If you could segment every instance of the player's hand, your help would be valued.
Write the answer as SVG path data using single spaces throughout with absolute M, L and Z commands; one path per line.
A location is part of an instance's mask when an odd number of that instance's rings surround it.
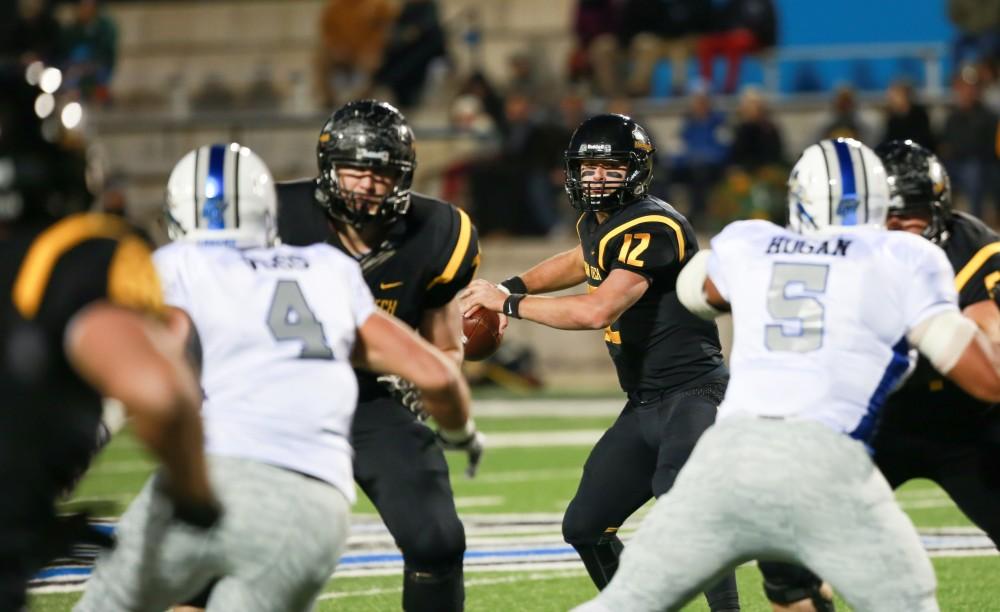
M 483 279 L 475 279 L 468 286 L 459 293 L 459 305 L 464 317 L 470 316 L 477 308 L 484 308 L 496 312 L 502 312 L 504 301 L 506 300 L 507 294 L 495 285 Z
M 222 518 L 223 512 L 222 507 L 210 491 L 206 496 L 196 499 L 180 494 L 175 487 L 172 487 L 166 474 L 161 470 L 154 475 L 153 487 L 162 494 L 169 498 L 173 508 L 173 518 L 192 527 L 200 529 L 212 529 Z
M 436 432 L 438 444 L 445 450 L 458 451 L 465 452 L 468 456 L 468 463 L 465 471 L 467 478 L 474 478 L 476 474 L 485 446 L 485 436 L 480 432 L 473 428 L 471 432 L 462 437 L 457 437 L 453 434 L 444 430 L 439 430 Z
M 387 388 L 395 399 L 414 414 L 422 421 L 428 418 L 420 392 L 412 382 L 395 375 L 382 375 L 377 378 L 377 381 Z
M 509 324 L 509 319 L 506 315 L 501 312 L 497 312 L 499 321 L 498 328 L 498 335 L 502 336 Z

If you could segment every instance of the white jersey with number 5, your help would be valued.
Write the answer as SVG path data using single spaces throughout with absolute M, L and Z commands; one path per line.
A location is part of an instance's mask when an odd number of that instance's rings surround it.
M 333 484 L 353 502 L 352 450 L 348 438 L 357 400 L 357 381 L 349 361 L 357 330 L 374 311 L 374 302 L 357 263 L 328 245 L 237 250 L 229 247 L 177 242 L 159 249 L 154 256 L 168 303 L 188 311 L 197 328 L 203 348 L 204 427 L 208 454 L 251 459 L 301 472 Z
M 739 413 L 814 420 L 865 442 L 872 435 L 883 402 L 909 368 L 906 332 L 930 316 L 957 308 L 953 271 L 942 250 L 921 237 L 904 232 L 858 227 L 830 228 L 826 233 L 804 236 L 764 221 L 733 222 L 711 242 L 708 276 L 732 307 L 734 335 L 730 364 L 731 378 L 719 416 L 720 420 Z

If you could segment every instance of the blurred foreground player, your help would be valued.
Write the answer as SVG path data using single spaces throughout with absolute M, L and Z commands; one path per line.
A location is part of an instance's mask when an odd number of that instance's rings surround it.
M 615 573 L 623 544 L 616 534 L 621 524 L 647 501 L 668 491 L 702 432 L 713 423 L 728 380 L 715 324 L 692 316 L 678 301 L 675 284 L 680 269 L 698 250 L 695 233 L 685 218 L 668 204 L 648 194 L 653 164 L 653 145 L 644 128 L 626 116 L 610 114 L 589 118 L 576 129 L 566 152 L 566 189 L 571 203 L 581 214 L 577 224 L 581 245 L 554 256 L 498 287 L 477 279 L 461 296 L 463 311 L 470 313 L 480 307 L 562 329 L 605 329 L 604 338 L 628 402 L 615 422 L 596 444 L 586 462 L 580 485 L 563 518 L 563 538 L 575 547 L 597 588 L 603 588 Z M 712 610 L 739 610 L 735 579 L 731 573 L 705 593 Z M 534 296 L 587 282 L 587 294 L 559 297 Z
M 0 319 L 0 479 L 5 494 L 0 513 L 0 610 L 22 610 L 27 580 L 47 561 L 65 552 L 85 527 L 82 518 L 73 523 L 56 518 L 54 502 L 72 486 L 97 449 L 103 395 L 121 400 L 131 418 L 133 432 L 163 464 L 165 493 L 172 501 L 174 517 L 198 524 L 214 520 L 218 512 L 205 469 L 199 408 L 201 398 L 195 375 L 185 363 L 185 339 L 190 325 L 182 313 L 166 310 L 147 243 L 118 218 L 80 212 L 91 202 L 83 173 L 84 160 L 43 139 L 33 104 L 41 92 L 23 82 L 23 69 L 0 67 L 0 278 L 5 294 Z
M 888 399 L 872 443 L 875 462 L 893 489 L 914 478 L 926 478 L 940 485 L 972 522 L 984 530 L 996 546 L 1000 543 L 1000 411 L 996 405 L 978 400 L 938 373 L 926 358 L 920 358 L 914 373 Z M 1000 312 L 996 287 L 1000 274 L 1000 237 L 982 222 L 968 214 L 952 210 L 950 183 L 946 170 L 933 153 L 912 141 L 890 141 L 875 149 L 886 168 L 891 194 L 887 228 L 918 234 L 943 249 L 955 273 L 959 308 L 995 343 L 1000 341 Z M 816 600 L 815 591 L 821 580 L 803 568 L 767 562 L 761 565 L 767 595 L 775 605 L 794 605 L 796 611 L 823 610 L 833 606 Z
M 789 181 L 789 228 L 761 221 L 734 222 L 712 241 L 712 250 L 697 254 L 677 280 L 682 302 L 691 311 L 710 318 L 732 309 L 734 329 L 731 379 L 717 424 L 703 435 L 672 491 L 657 501 L 626 550 L 618 574 L 598 598 L 578 608 L 582 611 L 676 610 L 719 573 L 751 559 L 797 561 L 822 575 L 858 610 L 937 611 L 933 569 L 915 530 L 867 451 L 886 397 L 909 368 L 908 348 L 913 345 L 940 371 L 968 392 L 988 401 L 1000 400 L 1000 375 L 995 347 L 958 309 L 951 269 L 941 250 L 920 237 L 882 229 L 890 199 L 884 169 L 874 152 L 855 140 L 840 139 L 809 146 L 793 169 Z
M 225 513 L 220 523 L 207 531 L 181 527 L 164 516 L 164 501 L 154 477 L 122 517 L 116 550 L 100 560 L 77 611 L 158 610 L 192 597 L 214 581 L 206 606 L 209 611 L 301 612 L 308 611 L 334 569 L 346 542 L 350 501 L 354 500 L 349 429 L 357 402 L 357 384 L 351 364 L 406 377 L 422 392 L 425 407 L 448 431 L 466 431 L 470 393 L 455 364 L 392 317 L 377 311 L 356 262 L 324 243 L 307 247 L 275 246 L 276 195 L 272 178 L 264 163 L 247 148 L 234 144 L 201 147 L 180 160 L 168 183 L 167 221 L 176 242 L 157 251 L 156 260 L 168 302 L 188 312 L 198 330 L 203 350 L 204 423 L 210 473 Z
M 334 112 L 321 130 L 318 146 L 319 178 L 280 184 L 278 190 L 280 203 L 279 232 L 284 244 L 304 245 L 327 242 L 358 261 L 377 306 L 406 323 L 458 365 L 463 361 L 462 318 L 454 295 L 474 277 L 480 260 L 476 229 L 465 212 L 450 204 L 409 191 L 416 163 L 412 133 L 403 116 L 390 104 L 373 100 L 350 102 Z M 421 400 L 408 379 L 383 378 L 359 369 L 360 400 L 350 435 L 355 449 L 355 479 L 377 509 L 404 557 L 403 609 L 412 612 L 444 612 L 464 609 L 463 559 L 466 538 L 455 508 L 448 468 L 440 446 L 469 453 L 468 475 L 474 475 L 482 450 L 482 440 L 470 420 L 465 433 L 434 432 L 420 422 Z

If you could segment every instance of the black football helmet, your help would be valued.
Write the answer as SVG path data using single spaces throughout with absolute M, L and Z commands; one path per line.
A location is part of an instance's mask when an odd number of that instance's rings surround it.
M 573 207 L 583 212 L 601 212 L 614 210 L 645 196 L 652 177 L 654 147 L 648 134 L 644 128 L 627 116 L 616 114 L 601 114 L 586 120 L 574 132 L 564 156 L 566 173 L 565 188 Z M 603 162 L 627 166 L 624 180 L 598 183 L 583 182 L 581 175 L 582 162 Z
M 885 166 L 890 189 L 889 215 L 929 215 L 929 224 L 921 235 L 937 244 L 943 245 L 948 239 L 948 222 L 951 216 L 951 198 L 950 179 L 943 165 L 931 151 L 911 140 L 895 140 L 884 143 L 874 150 Z
M 334 112 L 322 128 L 317 147 L 319 174 L 317 181 L 317 199 L 326 206 L 328 214 L 333 218 L 358 227 L 372 221 L 389 223 L 408 211 L 410 203 L 410 188 L 416 164 L 413 133 L 402 114 L 390 104 L 375 100 L 362 100 L 348 103 Z M 372 169 L 391 178 L 394 186 L 373 208 L 373 198 L 343 189 L 338 182 L 337 169 L 343 167 Z

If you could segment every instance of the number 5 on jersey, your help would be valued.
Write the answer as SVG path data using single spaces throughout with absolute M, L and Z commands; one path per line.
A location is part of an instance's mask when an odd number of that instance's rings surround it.
M 277 341 L 298 340 L 304 344 L 299 359 L 333 359 L 333 353 L 326 340 L 322 326 L 308 305 L 298 283 L 293 280 L 279 280 L 274 295 L 268 316 L 268 326 Z
M 643 267 L 644 262 L 638 257 L 647 250 L 651 239 L 651 233 L 629 233 L 624 235 L 623 242 L 618 258 L 619 261 L 628 265 L 638 267 Z

